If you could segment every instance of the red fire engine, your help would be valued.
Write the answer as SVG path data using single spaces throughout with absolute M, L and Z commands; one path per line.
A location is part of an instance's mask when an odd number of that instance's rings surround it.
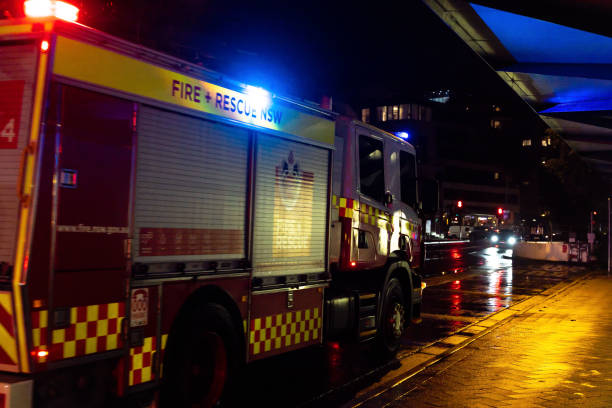
M 404 325 L 419 321 L 422 289 L 421 277 L 414 272 L 420 258 L 421 226 L 418 216 L 415 150 L 400 138 L 309 104 L 291 100 L 229 80 L 203 68 L 62 19 L 39 17 L 0 21 L 0 371 L 0 407 L 102 405 L 109 398 L 159 389 L 170 406 L 206 406 L 222 397 L 225 387 L 243 364 L 334 339 L 375 342 L 390 356 L 397 350 Z M 49 10 L 67 10 L 58 2 L 51 1 Z

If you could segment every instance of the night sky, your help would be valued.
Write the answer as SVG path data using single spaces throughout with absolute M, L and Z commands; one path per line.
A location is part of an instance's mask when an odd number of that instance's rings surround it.
M 450 88 L 460 93 L 509 102 L 520 107 L 521 102 L 484 63 L 419 0 L 362 2 L 348 1 L 318 1 L 292 2 L 277 0 L 258 1 L 232 0 L 69 0 L 81 9 L 79 22 L 103 31 L 194 62 L 243 82 L 263 87 L 275 93 L 319 102 L 324 95 L 333 97 L 335 102 L 346 102 L 356 107 L 383 99 L 390 102 L 397 97 L 405 103 L 406 95 L 414 95 L 416 101 L 427 91 Z M 0 8 L 15 16 L 22 11 L 23 0 L 0 0 Z
M 500 96 L 520 102 L 488 67 L 464 44 L 419 0 L 358 3 L 341 1 L 331 2 L 244 1 L 194 0 L 81 0 L 83 23 L 203 65 L 243 82 L 263 87 L 277 93 L 319 102 L 322 95 L 330 95 L 337 101 L 360 104 L 376 99 L 410 95 L 422 96 L 425 91 L 447 88 L 469 93 Z

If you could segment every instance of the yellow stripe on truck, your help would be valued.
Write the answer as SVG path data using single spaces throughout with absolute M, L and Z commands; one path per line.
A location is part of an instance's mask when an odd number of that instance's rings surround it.
M 250 94 L 238 92 L 191 77 L 124 55 L 78 41 L 58 36 L 53 69 L 54 74 L 155 100 L 257 126 L 303 137 L 330 145 L 334 144 L 334 122 L 297 110 L 278 102 L 264 91 L 256 88 Z
M 42 103 L 46 82 L 46 75 L 48 60 L 48 52 L 40 52 L 39 57 L 35 89 L 29 141 L 27 149 L 31 149 L 30 153 L 27 153 L 23 181 L 23 195 L 28 198 L 20 203 L 20 210 L 13 281 L 13 291 L 15 306 L 15 317 L 17 329 L 17 336 L 19 343 L 19 351 L 20 371 L 25 372 L 30 372 L 26 335 L 23 303 L 21 290 L 25 283 L 24 268 L 24 261 L 26 254 L 26 247 L 28 240 L 28 227 L 30 215 L 31 198 L 35 174 L 35 168 L 42 113 Z

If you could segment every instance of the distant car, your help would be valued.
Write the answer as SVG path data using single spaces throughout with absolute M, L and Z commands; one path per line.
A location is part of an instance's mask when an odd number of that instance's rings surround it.
M 473 227 L 469 226 L 465 226 L 453 225 L 449 227 L 449 229 L 447 235 L 448 238 L 457 239 L 466 239 L 469 237 Z
M 499 248 L 504 249 L 512 249 L 519 240 L 518 236 L 513 230 L 507 229 L 503 229 L 498 232 L 491 235 L 490 240 L 492 244 Z

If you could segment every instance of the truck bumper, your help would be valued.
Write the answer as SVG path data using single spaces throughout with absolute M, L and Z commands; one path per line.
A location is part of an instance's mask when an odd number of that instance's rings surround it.
M 14 375 L 2 374 L 0 377 L 0 408 L 15 408 L 19 407 L 28 408 L 32 407 L 33 383 L 32 379 L 22 377 Z

